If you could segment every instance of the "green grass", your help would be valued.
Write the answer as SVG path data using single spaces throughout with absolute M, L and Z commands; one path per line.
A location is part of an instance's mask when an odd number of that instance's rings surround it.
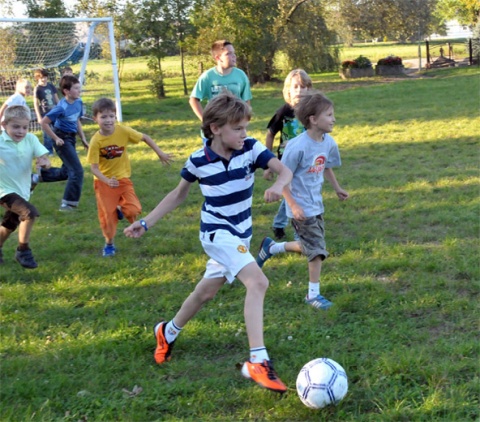
M 206 260 L 197 237 L 201 195 L 196 187 L 184 204 L 139 239 L 126 239 L 120 232 L 126 224 L 120 223 L 116 242 L 119 254 L 111 260 L 100 257 L 103 241 L 97 220 L 92 181 L 83 150 L 78 150 L 86 171 L 81 207 L 76 214 L 62 214 L 57 211 L 65 184 L 40 184 L 31 198 L 42 214 L 34 227 L 31 244 L 40 268 L 28 272 L 13 261 L 16 233 L 3 247 L 5 262 L 0 269 L 1 323 L 1 420 L 74 421 L 239 421 L 474 421 L 479 419 L 479 340 L 478 336 L 479 250 L 479 68 L 456 68 L 428 72 L 425 77 L 390 80 L 377 79 L 342 81 L 336 74 L 312 75 L 316 86 L 326 91 L 335 103 L 337 122 L 333 135 L 340 147 L 343 164 L 335 174 L 352 198 L 340 203 L 328 185 L 325 189 L 327 244 L 331 255 L 325 263 L 322 278 L 322 291 L 335 305 L 326 313 L 307 308 L 303 302 L 308 279 L 305 258 L 294 255 L 271 258 L 264 270 L 271 283 L 265 302 L 265 340 L 280 376 L 290 388 L 282 398 L 243 379 L 236 366 L 249 356 L 242 313 L 245 289 L 238 283 L 226 287 L 194 318 L 177 340 L 172 361 L 158 368 L 153 362 L 152 325 L 161 318 L 171 318 L 202 275 Z M 130 147 L 135 189 L 147 213 L 178 183 L 180 170 L 186 157 L 200 146 L 199 124 L 181 93 L 180 79 L 167 79 L 168 98 L 159 102 L 146 92 L 147 81 L 122 82 L 124 121 L 154 138 L 163 150 L 177 154 L 172 167 L 162 167 L 145 144 Z M 295 392 L 295 379 L 301 367 L 310 360 L 324 355 L 338 361 L 349 375 L 349 393 L 339 405 L 314 412 L 303 406 Z M 282 103 L 281 82 L 253 87 L 253 117 L 250 134 L 263 141 L 268 119 Z M 269 229 L 278 204 L 264 204 L 261 194 L 269 184 L 258 173 L 254 201 L 254 252 Z M 95 127 L 85 124 L 86 133 L 91 136 Z

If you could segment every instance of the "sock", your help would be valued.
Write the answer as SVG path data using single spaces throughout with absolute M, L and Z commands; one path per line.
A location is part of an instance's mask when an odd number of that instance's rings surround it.
M 168 344 L 172 343 L 177 337 L 183 328 L 184 327 L 181 328 L 176 326 L 173 320 L 169 321 L 171 322 L 168 322 L 165 328 L 165 337 Z
M 254 348 L 250 349 L 250 362 L 253 363 L 261 363 L 265 360 L 269 360 L 269 357 L 266 349 L 263 345 L 263 347 Z
M 282 242 L 280 243 L 274 243 L 269 249 L 270 253 L 273 255 L 279 254 L 280 253 L 284 253 L 286 252 L 285 247 L 286 242 Z
M 29 249 L 29 244 L 27 243 L 19 243 L 17 250 L 20 251 L 24 251 Z
M 320 293 L 320 283 L 318 282 L 309 282 L 308 297 L 308 299 L 312 299 L 319 295 Z

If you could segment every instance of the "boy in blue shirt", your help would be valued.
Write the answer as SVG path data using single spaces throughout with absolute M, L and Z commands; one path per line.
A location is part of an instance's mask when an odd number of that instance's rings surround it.
M 36 218 L 40 215 L 36 208 L 29 202 L 32 170 L 32 160 L 36 158 L 37 167 L 49 168 L 50 164 L 48 157 L 48 151 L 40 142 L 36 136 L 28 132 L 31 115 L 29 108 L 21 105 L 14 105 L 6 108 L 2 125 L 4 130 L 0 135 L 0 206 L 6 209 L 0 227 L 0 264 L 4 264 L 2 249 L 4 243 L 13 232 L 18 228 L 18 245 L 14 258 L 25 268 L 32 269 L 38 267 L 29 245 L 30 235 Z
M 172 320 L 158 323 L 154 329 L 157 345 L 154 356 L 157 363 L 162 364 L 170 359 L 171 351 L 178 335 L 184 327 L 218 291 L 226 282 L 231 283 L 237 278 L 246 286 L 244 311 L 246 328 L 250 349 L 250 359 L 242 366 L 242 375 L 252 380 L 262 387 L 282 393 L 287 389 L 275 372 L 264 344 L 263 331 L 263 306 L 268 280 L 249 251 L 252 234 L 252 220 L 251 211 L 254 182 L 254 173 L 257 168 L 269 168 L 278 175 L 276 182 L 265 191 L 264 197 L 267 203 L 281 199 L 283 189 L 291 180 L 291 172 L 263 144 L 247 136 L 246 130 L 251 116 L 250 105 L 228 92 L 219 95 L 207 104 L 203 117 L 202 129 L 207 139 L 205 146 L 192 154 L 184 165 L 178 186 L 172 191 L 142 220 L 135 222 L 123 231 L 129 237 L 140 237 L 160 219 L 180 205 L 186 198 L 193 183 L 198 182 L 205 200 L 201 210 L 200 238 L 203 248 L 209 257 L 203 277 Z
M 76 209 L 79 203 L 83 185 L 83 168 L 76 151 L 76 135 L 79 135 L 84 146 L 88 149 L 88 144 L 85 137 L 80 120 L 83 110 L 83 103 L 80 98 L 81 90 L 81 85 L 79 81 L 75 76 L 69 75 L 64 75 L 60 82 L 60 89 L 64 96 L 55 107 L 44 116 L 41 122 L 42 129 L 51 137 L 54 142 L 54 147 L 63 164 L 61 168 L 51 168 L 47 170 L 42 169 L 40 175 L 40 182 L 53 182 L 67 180 L 67 182 L 59 211 L 71 211 Z M 51 126 L 53 123 L 53 130 Z

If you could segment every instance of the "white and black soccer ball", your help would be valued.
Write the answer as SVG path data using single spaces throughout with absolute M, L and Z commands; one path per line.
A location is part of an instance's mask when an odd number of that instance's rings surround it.
M 347 393 L 348 389 L 348 379 L 345 371 L 341 365 L 329 358 L 317 358 L 305 364 L 299 373 L 296 382 L 296 386 L 298 394 L 302 402 L 307 406 L 314 409 L 319 409 L 331 404 L 335 405 L 343 399 Z

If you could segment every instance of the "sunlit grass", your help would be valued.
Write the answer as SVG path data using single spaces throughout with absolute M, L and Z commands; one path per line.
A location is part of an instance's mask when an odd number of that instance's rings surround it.
M 39 185 L 31 198 L 41 213 L 33 231 L 32 248 L 40 267 L 32 272 L 24 270 L 13 260 L 16 234 L 3 247 L 5 262 L 0 271 L 1 325 L 1 420 L 123 420 L 127 421 L 168 420 L 236 421 L 240 420 L 313 421 L 471 421 L 478 419 L 478 358 L 479 228 L 480 202 L 478 95 L 480 84 L 478 68 L 437 70 L 424 78 L 414 78 L 394 83 L 380 79 L 345 83 L 336 74 L 314 75 L 315 86 L 325 90 L 334 102 L 337 122 L 333 135 L 340 147 L 343 165 L 335 174 L 352 198 L 340 203 L 329 186 L 325 186 L 327 245 L 331 254 L 324 266 L 321 291 L 335 304 L 328 313 L 319 313 L 302 304 L 308 280 L 305 258 L 295 255 L 273 257 L 264 268 L 270 283 L 265 306 L 265 339 L 277 370 L 290 389 L 282 399 L 242 378 L 235 366 L 249 355 L 243 319 L 244 288 L 238 283 L 225 287 L 185 329 L 175 347 L 172 361 L 160 368 L 152 363 L 152 326 L 159 318 L 171 318 L 203 273 L 206 260 L 198 239 L 200 192 L 195 186 L 186 202 L 140 239 L 128 239 L 120 234 L 125 225 L 120 223 L 116 242 L 119 252 L 113 260 L 100 257 L 103 241 L 98 224 L 91 176 L 83 149 L 77 149 L 85 168 L 85 183 L 79 211 L 74 216 L 56 212 L 64 187 L 62 183 Z M 131 146 L 132 178 L 146 214 L 178 183 L 181 167 L 190 153 L 201 146 L 198 121 L 188 106 L 188 99 L 166 78 L 168 98 L 160 102 L 148 92 L 148 81 L 122 82 L 124 121 L 153 137 L 163 150 L 176 153 L 176 161 L 169 168 L 161 165 L 153 152 L 143 144 Z M 295 394 L 296 373 L 308 360 L 325 355 L 343 364 L 349 377 L 349 394 L 339 406 L 314 412 L 304 407 Z M 282 102 L 282 83 L 271 83 L 254 88 L 253 111 L 250 134 L 264 141 L 266 123 Z M 261 193 L 270 184 L 257 175 L 254 205 L 254 253 L 264 235 L 271 235 L 271 222 L 279 204 L 264 204 Z M 87 123 L 84 128 L 90 137 L 97 128 Z M 143 388 L 139 394 L 132 393 L 135 386 Z

